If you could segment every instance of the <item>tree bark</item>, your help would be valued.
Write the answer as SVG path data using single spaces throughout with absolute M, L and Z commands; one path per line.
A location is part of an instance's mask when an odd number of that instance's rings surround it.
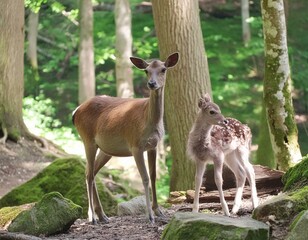
M 270 167 L 272 169 L 276 169 L 277 165 L 274 154 L 272 146 L 269 132 L 269 128 L 266 116 L 265 105 L 265 103 L 263 103 L 261 115 L 261 119 L 259 129 L 258 149 L 256 155 L 256 160 L 255 164 L 259 164 L 261 165 Z
M 94 61 L 93 38 L 93 17 L 92 0 L 80 0 L 80 32 L 79 55 L 79 102 L 80 104 L 92 97 L 95 96 L 95 72 Z
M 131 55 L 132 57 L 132 44 L 131 21 L 131 12 L 129 2 L 128 0 L 115 0 L 115 12 L 116 34 L 116 46 L 115 44 L 116 52 L 116 74 L 117 92 L 117 96 L 120 97 L 130 98 L 134 96 L 133 81 L 133 77 L 132 66 L 130 60 Z
M 245 46 L 246 45 L 250 42 L 251 38 L 250 26 L 248 21 L 249 17 L 249 0 L 241 0 L 241 8 L 242 26 L 242 35 Z
M 197 104 L 198 100 L 203 93 L 207 92 L 211 94 L 211 87 L 206 54 L 204 48 L 203 40 L 200 23 L 198 1 L 196 0 L 184 0 L 180 1 L 174 0 L 157 0 L 152 2 L 153 6 L 153 12 L 160 54 L 160 58 L 164 60 L 171 53 L 177 51 L 180 53 L 180 61 L 174 69 L 168 72 L 165 94 L 165 112 L 167 129 L 170 139 L 172 158 L 172 163 L 170 191 L 191 189 L 193 187 L 195 167 L 193 163 L 188 160 L 186 153 L 187 136 L 193 123 L 198 109 Z
M 28 41 L 27 56 L 29 61 L 32 68 L 32 78 L 28 80 L 30 80 L 30 84 L 29 84 L 33 90 L 31 92 L 35 93 L 37 96 L 39 93 L 38 85 L 39 77 L 38 67 L 37 54 L 37 44 L 38 30 L 39 16 L 39 12 L 33 12 L 31 9 L 30 12 L 28 22 L 28 26 L 27 37 Z
M 8 0 L 2 0 L 0 3 L 1 14 L 0 15 L 0 63 L 0 127 L 3 137 L 1 141 L 5 143 L 7 135 L 11 139 L 17 141 L 19 137 L 26 135 L 28 131 L 22 119 L 22 103 L 24 88 L 24 10 L 24 0 L 16 0 L 12 1 Z
M 294 118 L 294 110 L 292 102 L 291 89 L 291 82 L 286 33 L 286 24 L 285 20 L 283 0 L 262 0 L 261 3 L 263 24 L 265 51 L 265 67 L 264 90 L 264 99 L 271 140 L 276 160 L 278 164 L 278 168 L 285 171 L 290 167 L 298 162 L 301 158 L 300 149 L 298 143 L 298 133 L 296 124 Z

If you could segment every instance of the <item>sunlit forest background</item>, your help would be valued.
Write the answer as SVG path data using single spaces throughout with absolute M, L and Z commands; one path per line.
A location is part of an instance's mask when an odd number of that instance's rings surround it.
M 39 78 L 34 77 L 29 61 L 25 60 L 25 87 L 24 110 L 27 126 L 35 133 L 41 135 L 54 141 L 69 151 L 76 152 L 70 144 L 79 139 L 71 121 L 71 113 L 78 105 L 78 41 L 79 37 L 78 24 L 78 6 L 77 1 L 71 0 L 48 1 L 48 4 L 43 4 L 39 13 L 38 54 L 38 66 Z M 263 68 L 263 40 L 259 1 L 252 1 L 250 8 L 250 22 L 252 37 L 248 46 L 244 46 L 241 33 L 240 5 L 235 1 L 225 1 L 228 3 L 219 5 L 212 11 L 200 11 L 200 15 L 205 46 L 209 64 L 210 75 L 214 99 L 221 107 L 223 113 L 227 116 L 233 116 L 248 124 L 252 129 L 254 134 L 253 141 L 257 143 L 261 107 Z M 308 72 L 307 64 L 308 54 L 307 16 L 304 1 L 296 1 L 289 5 L 287 11 L 288 43 L 294 88 L 293 97 L 296 113 L 300 123 L 301 116 L 308 113 L 308 83 L 306 79 Z M 116 95 L 115 69 L 115 32 L 114 13 L 112 9 L 112 1 L 97 1 L 94 11 L 94 39 L 96 86 L 96 94 Z M 142 1 L 131 0 L 132 15 L 133 54 L 145 59 L 158 58 L 159 56 L 151 8 L 146 5 L 141 5 Z M 134 75 L 134 90 L 137 97 L 147 96 L 147 91 L 144 73 L 135 70 Z M 307 125 L 298 123 L 299 131 L 299 142 L 303 153 L 308 152 Z
M 37 42 L 38 62 L 38 72 L 34 72 L 25 54 L 25 76 L 24 119 L 31 132 L 51 140 L 60 146 L 66 151 L 73 154 L 83 154 L 83 148 L 77 133 L 71 121 L 71 113 L 78 105 L 78 43 L 79 39 L 78 20 L 78 1 L 72 0 L 54 1 L 43 1 L 39 14 L 39 26 Z M 232 116 L 249 125 L 253 132 L 254 151 L 257 146 L 260 126 L 264 69 L 264 52 L 260 1 L 256 0 L 250 1 L 250 15 L 251 39 L 249 44 L 243 44 L 242 33 L 240 1 L 226 0 L 212 8 L 204 9 L 200 8 L 200 17 L 205 47 L 207 55 L 214 100 L 221 108 L 225 116 Z M 304 0 L 297 0 L 286 4 L 286 11 L 289 55 L 293 84 L 293 98 L 299 133 L 299 142 L 303 156 L 308 152 L 308 125 L 306 119 L 308 112 L 308 45 L 307 25 L 308 26 L 307 5 Z M 94 29 L 93 34 L 94 40 L 95 62 L 96 94 L 116 95 L 115 64 L 115 27 L 113 1 L 109 0 L 101 1 L 97 0 L 94 4 Z M 151 6 L 145 2 L 138 0 L 131 0 L 133 47 L 133 55 L 146 59 L 158 58 L 159 54 L 152 13 Z M 134 87 L 135 97 L 149 96 L 144 74 L 134 69 Z M 30 9 L 26 8 L 26 23 L 30 13 Z M 170 157 L 167 153 L 167 166 L 171 164 Z M 168 151 L 168 131 L 165 141 Z M 28 43 L 26 38 L 25 47 L 26 52 Z

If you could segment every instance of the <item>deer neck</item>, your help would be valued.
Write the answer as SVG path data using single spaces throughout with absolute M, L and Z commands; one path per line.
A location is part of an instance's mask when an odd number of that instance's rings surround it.
M 200 141 L 207 145 L 211 143 L 211 133 L 213 126 L 213 125 L 207 123 L 201 115 L 200 117 L 198 117 L 194 126 L 194 130 L 193 130 L 196 140 L 200 142 Z
M 158 124 L 162 124 L 164 111 L 164 87 L 163 87 L 154 91 L 150 91 L 150 95 L 148 103 L 148 123 L 153 126 L 155 126 Z

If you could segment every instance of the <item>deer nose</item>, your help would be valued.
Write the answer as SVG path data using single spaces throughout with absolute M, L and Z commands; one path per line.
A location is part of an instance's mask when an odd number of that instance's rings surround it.
M 149 81 L 148 83 L 148 87 L 151 89 L 155 88 L 156 84 L 154 81 Z

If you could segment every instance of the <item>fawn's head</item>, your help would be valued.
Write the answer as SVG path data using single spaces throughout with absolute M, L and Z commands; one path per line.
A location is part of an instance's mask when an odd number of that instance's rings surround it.
M 178 61 L 179 57 L 179 53 L 175 52 L 169 56 L 165 62 L 163 62 L 159 60 L 154 60 L 148 63 L 144 60 L 136 57 L 131 57 L 130 59 L 131 61 L 136 67 L 145 71 L 148 80 L 147 85 L 150 90 L 156 90 L 164 86 L 165 82 L 167 69 L 172 67 L 176 65 Z
M 228 122 L 222 114 L 220 109 L 218 105 L 211 101 L 210 95 L 206 94 L 204 96 L 199 99 L 198 106 L 200 108 L 202 116 L 207 123 L 214 125 L 221 125 L 223 126 L 228 123 Z

